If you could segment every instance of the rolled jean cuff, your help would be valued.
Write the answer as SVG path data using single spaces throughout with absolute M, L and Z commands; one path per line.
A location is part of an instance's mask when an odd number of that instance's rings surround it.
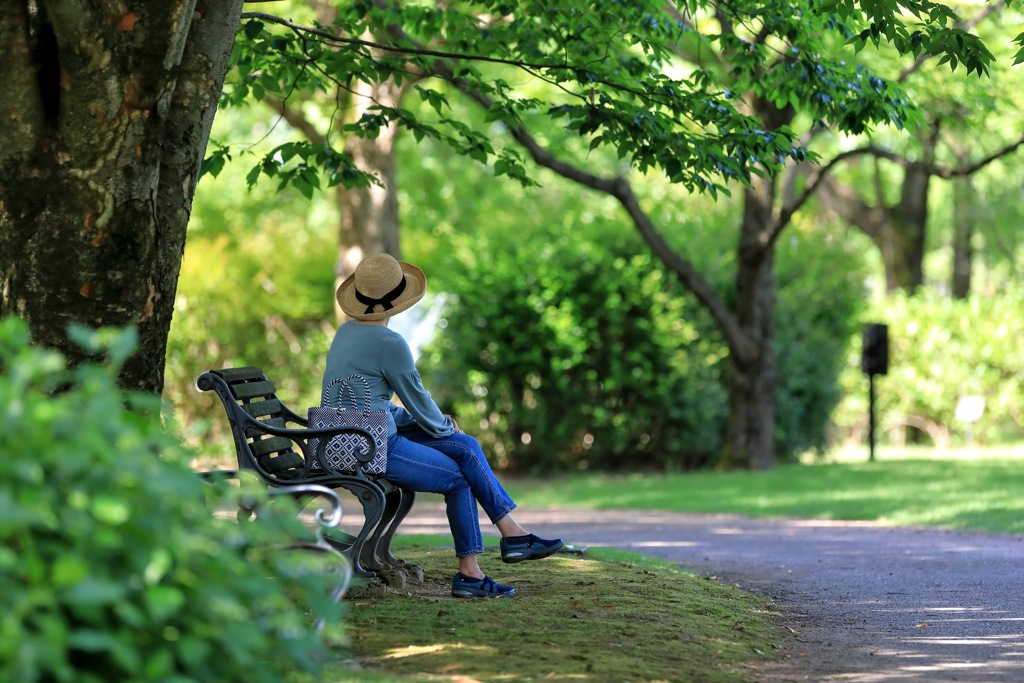
M 456 552 L 456 557 L 459 558 L 471 556 L 480 554 L 484 552 L 484 548 L 480 547 L 479 549 L 475 549 L 466 551 Z
M 497 524 L 500 520 L 504 518 L 514 510 L 518 507 L 516 504 L 512 504 L 499 514 L 495 517 L 491 519 L 492 524 Z

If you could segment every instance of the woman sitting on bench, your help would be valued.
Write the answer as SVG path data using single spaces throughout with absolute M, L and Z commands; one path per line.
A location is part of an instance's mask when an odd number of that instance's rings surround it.
M 453 577 L 452 596 L 462 598 L 514 596 L 515 588 L 495 582 L 480 569 L 476 556 L 485 550 L 478 517 L 478 502 L 502 536 L 500 543 L 502 561 L 511 563 L 548 557 L 564 545 L 561 539 L 547 540 L 535 536 L 518 524 L 510 513 L 516 506 L 493 473 L 477 439 L 462 432 L 451 417 L 443 414 L 424 387 L 406 339 L 387 327 L 390 318 L 419 302 L 425 291 L 426 279 L 422 271 L 385 253 L 364 258 L 354 273 L 341 284 L 336 294 L 340 307 L 350 319 L 339 327 L 328 354 L 323 384 L 325 389 L 333 379 L 361 375 L 370 385 L 373 409 L 390 411 L 386 478 L 397 485 L 410 490 L 443 494 L 458 561 L 458 573 Z M 405 408 L 392 404 L 392 396 L 397 395 Z

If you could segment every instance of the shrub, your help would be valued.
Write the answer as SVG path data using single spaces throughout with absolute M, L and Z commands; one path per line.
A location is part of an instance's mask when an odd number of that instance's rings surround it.
M 206 175 L 200 181 L 176 293 L 174 315 L 169 335 L 163 396 L 173 405 L 178 420 L 187 425 L 190 445 L 213 444 L 203 452 L 225 466 L 235 461 L 226 420 L 208 418 L 223 415 L 215 395 L 198 393 L 193 385 L 197 376 L 207 370 L 233 366 L 259 365 L 277 377 L 277 389 L 300 405 L 317 405 L 326 354 L 334 332 L 334 247 L 323 248 L 337 241 L 337 219 L 331 202 L 323 198 L 312 202 L 293 191 L 277 192 L 275 183 L 261 183 L 247 190 L 246 162 L 229 164 L 217 178 Z M 252 123 L 244 112 L 230 111 L 223 120 L 218 112 L 216 127 L 234 126 L 239 130 Z
M 429 385 L 443 404 L 457 414 L 497 457 L 499 464 L 533 472 L 581 467 L 612 469 L 641 466 L 695 467 L 719 444 L 724 403 L 713 363 L 707 363 L 709 339 L 693 321 L 701 315 L 652 262 L 650 255 L 632 252 L 627 244 L 583 242 L 563 233 L 540 247 L 474 240 L 474 248 L 487 261 L 484 268 L 467 259 L 454 260 L 446 277 L 457 293 L 443 313 L 446 329 L 429 351 L 424 366 Z
M 437 398 L 479 436 L 502 466 L 535 472 L 583 467 L 606 469 L 699 467 L 715 462 L 729 413 L 722 364 L 728 350 L 706 311 L 630 232 L 611 222 L 586 232 L 536 228 L 529 241 L 519 235 L 479 234 L 466 239 L 445 266 L 443 284 L 452 295 L 442 317 L 447 327 L 427 353 L 421 368 Z M 781 458 L 825 444 L 831 411 L 840 398 L 838 378 L 863 294 L 861 258 L 816 233 L 794 235 L 779 246 L 777 268 L 776 346 L 780 376 L 776 439 Z M 695 228 L 686 246 L 718 291 L 730 292 L 732 269 L 723 256 L 723 237 L 732 231 L 727 217 L 703 218 L 709 225 Z
M 225 489 L 203 484 L 187 463 L 190 454 L 161 426 L 156 398 L 121 392 L 115 385 L 116 367 L 134 348 L 130 333 L 77 333 L 98 352 L 106 349 L 112 362 L 66 369 L 62 356 L 30 346 L 25 324 L 15 318 L 0 321 L 0 487 L 0 593 L 5 599 L 0 621 L 0 679 L 8 683 L 129 681 L 194 682 L 273 682 L 291 671 L 315 668 L 314 656 L 321 646 L 303 606 L 334 617 L 323 576 L 294 565 L 295 554 L 266 551 L 300 533 L 293 509 L 243 525 L 211 515 L 211 505 L 223 504 Z
M 827 230 L 800 235 L 794 227 L 788 239 L 778 246 L 776 267 L 778 292 L 774 316 L 775 342 L 780 378 L 780 384 L 776 416 L 776 446 L 780 458 L 786 459 L 810 450 L 822 451 L 830 444 L 832 413 L 843 397 L 843 385 L 840 380 L 848 362 L 848 341 L 856 329 L 863 308 L 865 271 L 861 257 L 847 243 L 833 244 Z

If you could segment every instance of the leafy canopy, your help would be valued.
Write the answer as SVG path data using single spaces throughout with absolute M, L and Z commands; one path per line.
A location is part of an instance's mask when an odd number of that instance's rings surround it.
M 816 158 L 785 123 L 790 119 L 766 120 L 758 103 L 769 102 L 782 112 L 791 107 L 838 132 L 858 133 L 884 122 L 901 126 L 917 122 L 917 111 L 899 87 L 856 64 L 856 53 L 868 45 L 914 56 L 934 55 L 955 70 L 961 64 L 969 72 L 985 76 L 994 57 L 980 40 L 960 26 L 951 7 L 930 1 L 854 0 L 791 2 L 739 0 L 722 4 L 693 0 L 668 4 L 659 0 L 479 1 L 444 4 L 358 0 L 335 7 L 336 17 L 331 24 L 300 23 L 259 12 L 247 13 L 233 57 L 235 69 L 224 99 L 233 104 L 268 98 L 286 102 L 292 93 L 346 92 L 357 82 L 412 81 L 423 107 L 375 105 L 358 120 L 341 125 L 327 143 L 289 143 L 270 152 L 253 168 L 250 183 L 262 172 L 311 193 L 325 177 L 328 186 L 372 183 L 338 147 L 344 134 L 374 138 L 385 125 L 399 124 L 419 139 L 433 138 L 523 184 L 532 184 L 518 149 L 503 144 L 504 135 L 538 116 L 553 120 L 583 138 L 591 149 L 607 147 L 642 173 L 654 168 L 689 189 L 717 194 L 731 181 L 749 182 L 753 174 L 773 173 L 789 162 Z M 488 107 L 487 125 L 473 127 L 453 113 L 448 102 L 455 91 L 467 94 Z M 231 151 L 219 147 L 208 160 L 207 170 L 216 173 Z

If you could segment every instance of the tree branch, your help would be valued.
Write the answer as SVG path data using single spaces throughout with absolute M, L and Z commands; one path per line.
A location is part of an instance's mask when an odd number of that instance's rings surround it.
M 422 47 L 401 47 L 362 39 L 343 36 L 309 26 L 304 26 L 278 16 L 261 12 L 244 12 L 241 19 L 256 19 L 283 26 L 301 34 L 313 35 L 338 44 L 355 46 L 407 55 L 411 55 L 458 61 L 472 61 L 502 64 L 530 70 L 557 69 L 563 70 L 577 68 L 565 63 L 535 63 L 476 54 L 467 54 L 434 50 Z
M 774 217 L 770 241 L 774 241 L 799 209 L 809 200 L 825 177 L 837 164 L 857 156 L 870 155 L 888 160 L 904 167 L 909 167 L 913 162 L 891 151 L 871 145 L 842 152 L 825 164 L 819 166 L 807 176 L 808 180 L 799 195 L 784 204 Z M 933 164 L 927 164 L 923 167 L 927 173 L 945 180 L 971 175 L 993 162 L 1014 152 L 1024 145 L 1024 134 L 1020 138 L 978 161 L 972 164 L 958 167 L 944 167 Z
M 329 141 L 299 109 L 287 106 L 287 102 L 267 96 L 262 100 L 266 104 L 287 122 L 290 126 L 304 135 L 313 144 L 324 146 L 328 145 Z
M 726 305 L 689 261 L 681 256 L 672 249 L 641 206 L 628 180 L 622 177 L 606 178 L 594 175 L 576 166 L 559 159 L 539 144 L 521 125 L 510 131 L 514 139 L 525 148 L 537 165 L 548 169 L 573 182 L 613 197 L 623 206 L 638 232 L 654 253 L 677 277 L 680 281 L 708 310 L 723 333 L 731 352 L 741 359 L 751 357 L 756 351 L 752 343 L 742 331 L 736 319 Z M 486 99 L 472 93 L 465 93 L 486 109 Z
M 614 197 L 624 208 L 644 240 L 660 260 L 677 276 L 680 281 L 709 311 L 725 337 L 731 353 L 735 354 L 739 363 L 757 353 L 755 345 L 742 331 L 735 317 L 724 302 L 688 260 L 676 253 L 668 244 L 640 204 L 628 181 L 623 177 L 608 178 L 598 176 L 560 159 L 539 144 L 522 125 L 510 129 L 510 134 L 529 154 L 536 164 L 580 185 Z M 462 92 L 485 109 L 490 109 L 492 102 L 479 92 L 471 91 L 444 64 L 435 64 L 435 73 L 451 83 Z
M 1024 144 L 1024 134 L 1019 139 L 973 164 L 950 169 L 937 169 L 933 174 L 944 179 L 971 175 L 987 165 L 997 160 L 1014 152 Z
M 789 223 L 794 215 L 813 195 L 820 183 L 824 181 L 825 177 L 837 164 L 854 157 L 873 153 L 874 148 L 870 146 L 846 151 L 837 155 L 827 163 L 816 167 L 807 177 L 808 179 L 799 195 L 783 203 L 779 210 L 773 217 L 772 225 L 768 239 L 768 243 L 774 243 L 782 231 Z
M 600 84 L 613 90 L 632 95 L 642 100 L 652 108 L 662 108 L 678 115 L 687 115 L 673 98 L 664 94 L 664 84 L 640 84 L 648 87 L 637 87 L 635 81 L 629 80 L 615 81 L 608 78 L 597 78 L 581 92 L 575 92 L 566 87 L 560 80 L 543 72 L 548 71 L 570 72 L 576 75 L 582 70 L 587 70 L 591 64 L 604 61 L 607 56 L 577 64 L 562 62 L 540 63 L 475 54 L 458 53 L 428 49 L 420 45 L 401 29 L 390 33 L 408 44 L 404 47 L 344 36 L 313 27 L 301 25 L 275 15 L 258 12 L 249 12 L 242 15 L 242 19 L 256 19 L 284 26 L 300 36 L 314 36 L 331 45 L 344 45 L 383 51 L 398 54 L 449 61 L 485 62 L 515 67 L 563 92 L 570 97 L 587 103 L 594 84 Z M 697 125 L 707 127 L 704 123 L 694 121 Z

